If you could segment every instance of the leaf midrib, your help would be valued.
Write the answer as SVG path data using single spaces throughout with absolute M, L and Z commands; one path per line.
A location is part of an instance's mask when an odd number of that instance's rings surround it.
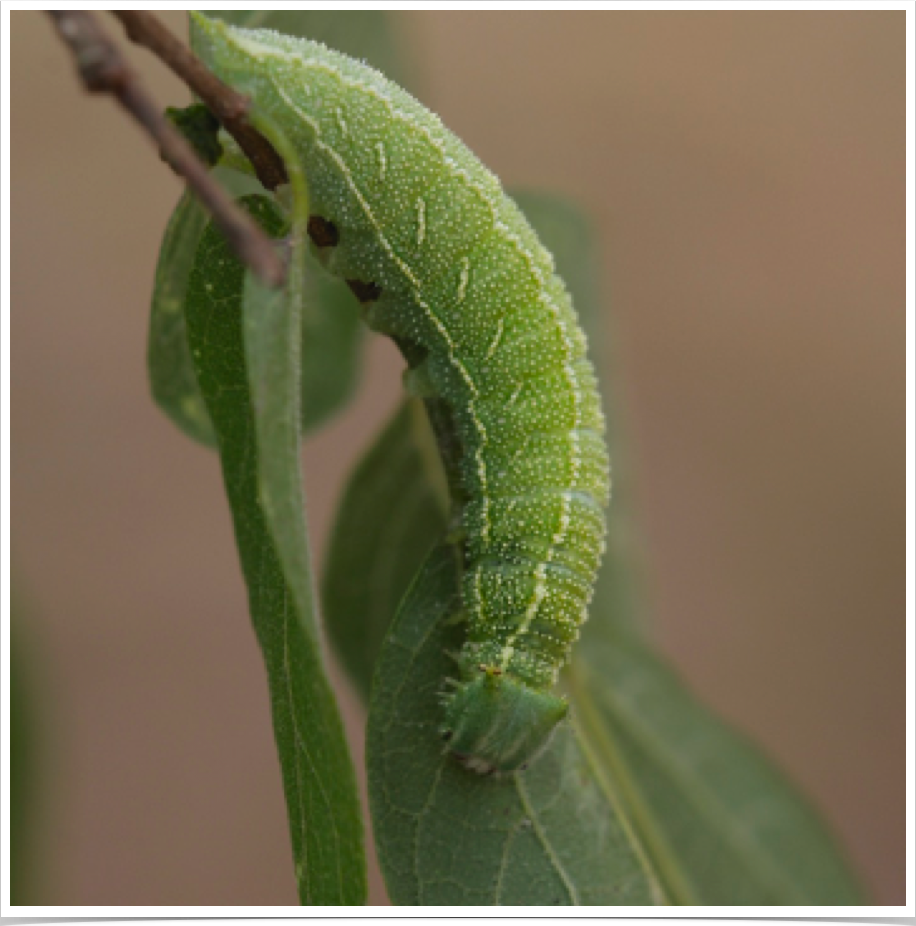
M 706 787 L 701 779 L 689 767 L 679 760 L 679 754 L 665 749 L 664 744 L 641 719 L 638 713 L 628 708 L 626 700 L 616 697 L 612 688 L 606 685 L 601 691 L 607 708 L 627 720 L 627 728 L 640 745 L 666 769 L 667 774 L 681 785 L 682 791 L 704 819 L 712 821 L 711 827 L 723 842 L 742 857 L 754 860 L 750 868 L 773 896 L 783 898 L 782 903 L 807 903 L 807 897 L 799 894 L 797 885 L 785 877 L 749 829 L 723 828 L 715 821 L 735 815 L 717 800 L 716 792 Z M 604 730 L 604 725 L 598 722 L 592 724 L 598 739 L 603 743 L 609 767 L 617 772 L 634 808 L 633 815 L 645 829 L 645 841 L 657 848 L 659 873 L 680 905 L 695 905 L 702 902 L 687 883 L 691 878 L 676 862 L 667 836 L 659 829 L 653 812 L 638 789 L 632 783 L 626 760 L 616 748 L 611 737 Z M 586 713 L 594 711 L 590 697 L 575 680 L 573 685 L 578 688 L 577 706 L 587 705 Z M 748 834 L 752 838 L 741 838 L 742 833 Z

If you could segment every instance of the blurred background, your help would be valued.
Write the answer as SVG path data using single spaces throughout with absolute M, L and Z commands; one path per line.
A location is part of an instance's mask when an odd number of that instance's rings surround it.
M 637 485 L 656 640 L 707 703 L 754 737 L 827 816 L 879 904 L 905 903 L 904 313 L 905 23 L 903 12 L 394 13 L 419 77 L 420 97 L 509 185 L 531 185 L 567 194 L 588 208 L 601 233 L 604 291 Z M 31 902 L 76 905 L 277 905 L 297 902 L 261 659 L 254 642 L 215 455 L 183 438 L 149 399 L 145 362 L 148 305 L 160 236 L 181 188 L 144 138 L 110 100 L 85 97 L 49 23 L 40 13 L 14 12 L 12 18 L 13 367 L 16 631 L 22 647 L 36 811 L 29 846 L 41 856 Z M 388 342 L 373 339 L 358 400 L 306 444 L 304 457 L 310 525 L 319 559 L 345 476 L 398 399 L 401 363 Z M 185 105 L 187 92 L 145 53 L 129 52 L 162 104 Z M 361 715 L 347 695 L 352 743 L 361 759 Z M 185 32 L 183 13 L 164 13 L 168 25 Z M 376 878 L 372 903 L 385 902 Z

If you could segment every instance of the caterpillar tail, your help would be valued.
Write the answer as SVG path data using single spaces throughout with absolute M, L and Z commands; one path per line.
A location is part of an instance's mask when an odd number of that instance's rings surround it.
M 567 716 L 569 708 L 567 701 L 547 691 L 537 690 L 493 667 L 475 666 L 470 671 L 464 670 L 458 685 L 444 695 L 445 717 L 440 733 L 451 755 L 465 767 L 483 775 L 500 774 L 523 771 L 546 747 L 561 721 Z

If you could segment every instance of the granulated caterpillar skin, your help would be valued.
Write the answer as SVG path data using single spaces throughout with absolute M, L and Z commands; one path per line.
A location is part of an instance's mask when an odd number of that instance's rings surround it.
M 369 326 L 394 338 L 408 361 L 407 387 L 426 398 L 450 475 L 457 539 L 462 545 L 462 593 L 467 630 L 456 679 L 445 682 L 442 734 L 453 754 L 477 772 L 504 772 L 522 769 L 545 744 L 568 708 L 551 690 L 584 621 L 604 543 L 609 468 L 598 389 L 583 333 L 552 259 L 498 181 L 432 113 L 376 71 L 322 45 L 261 30 L 242 30 L 193 14 L 196 48 L 217 75 L 252 98 L 251 120 L 274 142 L 281 131 L 286 153 L 293 150 L 307 179 L 310 211 L 333 225 L 338 239 L 326 255 L 328 269 L 346 280 L 363 281 L 374 300 L 366 309 Z

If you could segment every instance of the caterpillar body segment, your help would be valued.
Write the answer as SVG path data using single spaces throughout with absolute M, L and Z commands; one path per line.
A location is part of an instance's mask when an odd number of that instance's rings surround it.
M 586 355 L 586 340 L 551 258 L 497 180 L 430 111 L 374 70 L 316 43 L 264 31 L 235 28 L 194 14 L 195 47 L 218 76 L 251 97 L 254 123 L 283 130 L 285 150 L 294 149 L 309 185 L 310 211 L 332 226 L 336 240 L 323 256 L 329 269 L 373 297 L 365 312 L 369 326 L 394 338 L 407 361 L 406 387 L 424 398 L 445 464 L 453 505 L 452 537 L 459 541 L 467 641 L 458 657 L 458 683 L 445 687 L 442 734 L 454 756 L 481 773 L 519 771 L 541 750 L 568 708 L 551 690 L 586 614 L 604 543 L 610 473 L 595 373 Z

